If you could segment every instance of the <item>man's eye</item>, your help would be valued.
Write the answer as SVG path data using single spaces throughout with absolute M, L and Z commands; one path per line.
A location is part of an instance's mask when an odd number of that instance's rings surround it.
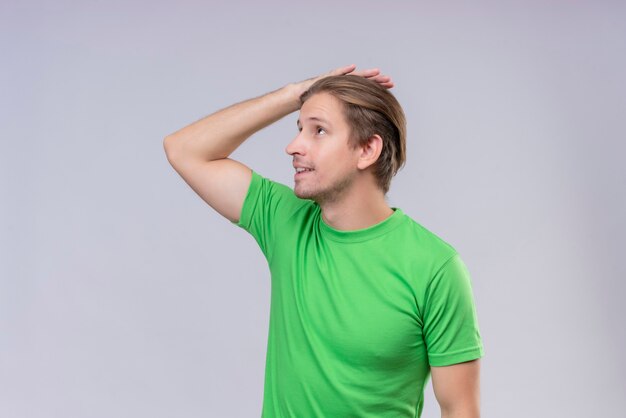
M 320 127 L 317 127 L 317 131 L 319 134 L 320 129 L 321 130 L 325 132 L 324 128 Z

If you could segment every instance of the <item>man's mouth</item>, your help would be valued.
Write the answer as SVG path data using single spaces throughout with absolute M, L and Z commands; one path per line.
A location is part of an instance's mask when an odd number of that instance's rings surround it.
M 305 176 L 310 172 L 314 171 L 313 169 L 301 168 L 297 168 L 294 177 L 294 179 L 298 179 L 301 177 Z

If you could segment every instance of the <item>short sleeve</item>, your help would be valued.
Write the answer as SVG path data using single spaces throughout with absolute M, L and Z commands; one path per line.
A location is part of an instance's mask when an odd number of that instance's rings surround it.
M 298 198 L 294 193 L 292 189 L 285 185 L 271 180 L 252 170 L 252 177 L 243 205 L 240 218 L 237 222 L 230 221 L 245 230 L 254 237 L 266 258 L 269 262 L 271 257 L 275 239 L 288 216 L 306 201 Z
M 445 366 L 472 360 L 479 358 L 485 355 L 479 328 L 470 275 L 459 255 L 455 255 L 448 259 L 433 277 L 426 288 L 425 303 L 423 323 L 423 333 L 428 354 L 430 366 Z

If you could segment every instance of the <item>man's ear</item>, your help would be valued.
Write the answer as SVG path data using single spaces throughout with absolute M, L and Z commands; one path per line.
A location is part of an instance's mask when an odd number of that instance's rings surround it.
M 361 151 L 359 158 L 358 165 L 357 163 L 358 168 L 363 170 L 372 165 L 376 162 L 380 155 L 382 151 L 383 147 L 383 143 L 382 139 L 378 134 L 374 134 L 364 145 L 360 147 Z

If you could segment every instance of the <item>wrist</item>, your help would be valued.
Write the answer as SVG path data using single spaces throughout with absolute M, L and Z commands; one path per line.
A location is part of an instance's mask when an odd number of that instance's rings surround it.
M 280 89 L 278 91 L 281 95 L 283 99 L 287 102 L 289 107 L 291 111 L 295 111 L 301 109 L 300 96 L 303 92 L 297 85 L 296 83 L 288 83 Z

